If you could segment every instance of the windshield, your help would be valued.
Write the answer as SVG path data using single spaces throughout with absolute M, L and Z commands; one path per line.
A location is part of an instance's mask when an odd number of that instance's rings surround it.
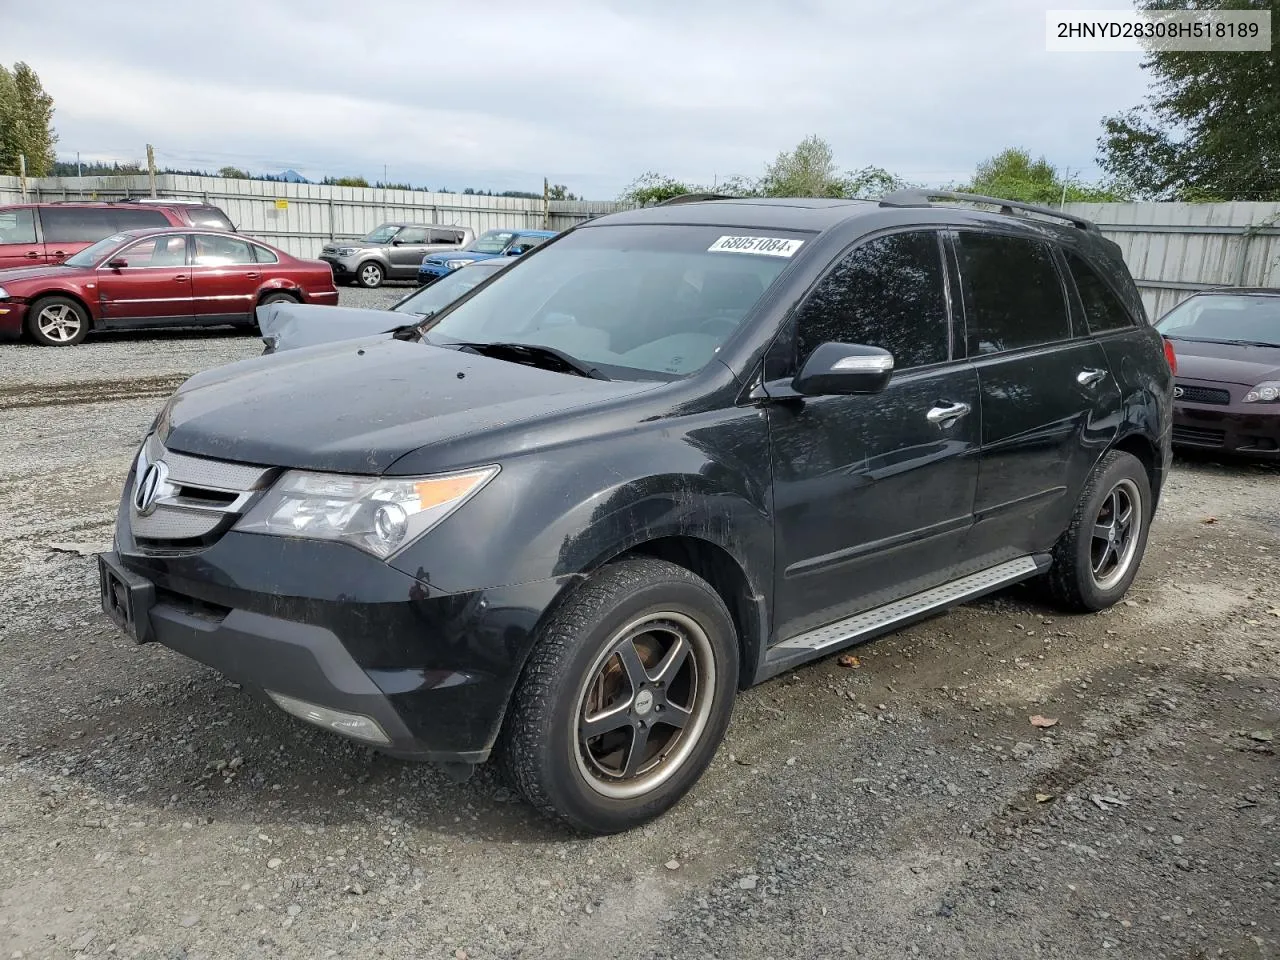
M 769 230 L 769 238 L 732 236 L 753 231 L 724 227 L 638 225 L 589 227 L 575 231 L 546 246 L 426 327 L 426 339 L 433 343 L 515 343 L 555 348 L 617 379 L 671 379 L 696 372 L 708 363 L 802 246 L 803 233 Z
M 133 239 L 132 235 L 126 234 L 117 234 L 100 240 L 88 247 L 63 261 L 65 265 L 76 267 L 93 267 L 110 251 L 127 241 Z
M 429 316 L 438 312 L 493 275 L 495 271 L 486 261 L 477 266 L 469 266 L 458 269 L 416 292 L 395 305 L 393 311 L 421 316 Z M 501 263 L 506 267 L 506 261 L 494 261 Z
M 1280 346 L 1280 296 L 1260 295 L 1200 295 L 1192 297 L 1175 308 L 1156 324 L 1157 329 L 1162 335 L 1175 339 L 1255 343 Z
M 496 230 L 486 232 L 474 241 L 468 249 L 475 252 L 490 254 L 500 254 L 516 234 L 512 231 L 500 231 Z
M 362 242 L 373 244 L 387 244 L 400 231 L 401 227 L 396 225 L 387 224 L 378 227 L 363 238 Z

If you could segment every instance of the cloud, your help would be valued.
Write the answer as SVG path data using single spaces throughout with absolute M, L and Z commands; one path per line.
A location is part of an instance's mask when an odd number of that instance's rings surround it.
M 879 164 L 916 180 L 941 182 L 966 176 L 977 161 L 1009 145 L 1023 145 L 1072 170 L 1091 168 L 1100 117 L 1136 103 L 1145 86 L 1135 55 L 1047 53 L 1044 49 L 1044 9 L 1028 0 L 975 0 L 963 5 L 934 0 L 872 5 L 826 0 L 737 0 L 509 3 L 497 0 L 468 9 L 391 0 L 363 4 L 355 17 L 350 5 L 321 0 L 307 5 L 227 0 L 213 18 L 208 7 L 132 2 L 127 30 L 112 6 L 82 6 L 75 29 L 47 44 L 47 25 L 9 22 L 0 38 L 0 60 L 28 59 L 54 97 L 62 151 L 138 158 L 150 141 L 164 164 L 212 168 L 227 164 L 269 171 L 290 166 L 314 175 L 353 173 L 437 185 L 535 189 L 545 175 L 591 197 L 615 196 L 631 178 L 650 168 L 697 182 L 759 172 L 770 159 L 811 132 L 828 138 L 845 167 Z

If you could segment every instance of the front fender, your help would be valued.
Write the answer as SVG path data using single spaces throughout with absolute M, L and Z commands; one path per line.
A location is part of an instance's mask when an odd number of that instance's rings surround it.
M 556 578 L 590 571 L 613 556 L 655 539 L 682 535 L 715 544 L 737 560 L 757 594 L 765 590 L 773 562 L 772 505 L 766 422 L 758 408 L 728 408 L 687 416 L 657 419 L 609 436 L 593 436 L 499 460 L 501 472 L 483 491 L 431 532 L 393 558 L 392 564 L 443 592 L 452 593 Z

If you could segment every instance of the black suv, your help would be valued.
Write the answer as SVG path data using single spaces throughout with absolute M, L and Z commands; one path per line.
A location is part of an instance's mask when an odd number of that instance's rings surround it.
M 1171 366 L 1116 248 L 1090 222 L 1008 202 L 994 214 L 911 192 L 878 201 L 724 200 L 659 206 L 601 217 L 547 243 L 415 328 L 242 361 L 193 376 L 162 409 L 140 450 L 120 503 L 115 551 L 100 558 L 104 608 L 139 641 L 158 641 L 261 691 L 290 714 L 398 756 L 438 761 L 458 777 L 493 754 L 531 804 L 586 832 L 620 831 L 659 815 L 693 785 L 714 756 L 739 688 L 1007 585 L 1034 578 L 1065 607 L 1095 611 L 1117 602 L 1135 577 L 1170 456 Z

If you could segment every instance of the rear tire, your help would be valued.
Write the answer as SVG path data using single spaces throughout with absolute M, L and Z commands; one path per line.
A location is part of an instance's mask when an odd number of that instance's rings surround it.
M 1112 449 L 1102 457 L 1087 481 L 1069 526 L 1053 549 L 1053 563 L 1042 581 L 1050 598 L 1065 609 L 1080 611 L 1098 611 L 1112 606 L 1124 596 L 1136 576 L 1145 550 L 1153 505 L 1149 478 L 1142 463 L 1129 453 Z
M 90 319 L 84 307 L 68 297 L 51 296 L 40 299 L 30 306 L 26 324 L 28 333 L 35 343 L 46 346 L 72 346 L 81 343 L 86 337 L 90 327 Z
M 708 583 L 682 567 L 653 558 L 635 558 L 606 566 L 585 580 L 550 618 L 524 668 L 505 723 L 498 756 L 506 776 L 528 802 L 544 814 L 585 833 L 610 834 L 638 826 L 663 814 L 694 785 L 711 761 L 728 725 L 736 692 L 739 668 L 736 632 L 724 602 Z
M 383 269 L 377 262 L 369 261 L 360 265 L 356 275 L 358 284 L 365 288 L 378 288 L 382 283 L 386 274 Z

